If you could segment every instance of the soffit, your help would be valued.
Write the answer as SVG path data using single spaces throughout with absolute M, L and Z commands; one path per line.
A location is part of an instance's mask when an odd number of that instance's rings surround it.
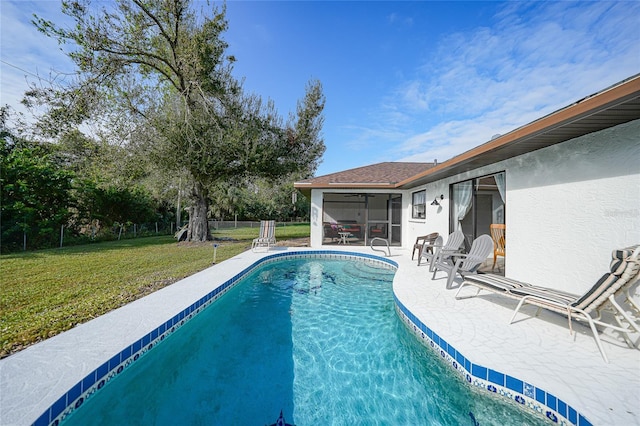
M 406 180 L 398 183 L 397 187 L 404 189 L 411 188 L 442 179 L 524 154 L 594 132 L 635 120 L 640 118 L 640 76 L 635 76 L 622 83 L 579 101 L 569 106 L 455 157 Z

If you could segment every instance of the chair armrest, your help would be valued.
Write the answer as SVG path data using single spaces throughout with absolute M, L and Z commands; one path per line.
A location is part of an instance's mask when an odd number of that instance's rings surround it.
M 464 258 L 468 257 L 468 254 L 463 253 L 459 252 L 454 252 L 450 254 L 451 257 L 455 257 L 464 259 Z
M 442 247 L 444 246 L 440 244 L 436 244 L 425 242 L 421 245 L 423 245 L 423 247 L 431 247 L 433 248 Z

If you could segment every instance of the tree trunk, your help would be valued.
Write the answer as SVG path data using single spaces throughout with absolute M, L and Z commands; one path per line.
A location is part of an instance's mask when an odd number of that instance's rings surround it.
M 196 183 L 193 189 L 192 196 L 192 203 L 189 209 L 189 224 L 187 236 L 187 241 L 203 242 L 211 239 L 208 223 L 207 212 L 208 214 L 208 192 L 201 184 Z

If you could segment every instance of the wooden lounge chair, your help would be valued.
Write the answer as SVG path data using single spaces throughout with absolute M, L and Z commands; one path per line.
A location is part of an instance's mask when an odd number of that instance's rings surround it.
M 604 326 L 620 333 L 630 347 L 636 347 L 629 335 L 633 333 L 640 333 L 640 326 L 638 319 L 640 308 L 630 295 L 629 290 L 640 279 L 640 244 L 625 249 L 613 251 L 610 272 L 605 273 L 588 291 L 581 295 L 577 295 L 558 290 L 528 284 L 490 274 L 465 277 L 463 284 L 456 295 L 457 299 L 463 287 L 469 285 L 477 287 L 479 291 L 486 290 L 520 300 L 509 323 L 512 323 L 518 313 L 525 304 L 537 306 L 536 317 L 542 308 L 568 316 L 569 331 L 572 333 L 572 319 L 588 322 L 603 359 L 608 362 L 596 325 Z M 622 308 L 616 299 L 616 295 L 624 295 L 628 304 L 635 313 L 635 318 Z M 617 324 L 612 324 L 603 320 L 601 313 L 606 310 L 610 311 Z
M 470 249 L 469 253 L 465 254 L 459 253 L 452 253 L 448 256 L 439 256 L 434 267 L 432 279 L 434 279 L 438 271 L 443 271 L 447 272 L 448 276 L 446 288 L 450 288 L 457 273 L 464 277 L 468 274 L 475 274 L 480 265 L 487 260 L 493 249 L 493 241 L 490 236 L 485 234 L 480 236 L 474 240 Z
M 449 235 L 446 244 L 443 245 L 443 240 L 441 236 L 436 239 L 433 244 L 428 245 L 431 250 L 427 250 L 427 246 L 423 248 L 421 255 L 417 264 L 420 265 L 423 259 L 429 262 L 429 271 L 433 273 L 436 261 L 445 259 L 454 253 L 460 253 L 460 249 L 464 242 L 464 234 L 460 231 L 455 231 Z
M 260 226 L 260 232 L 259 237 L 253 240 L 252 245 L 252 251 L 259 247 L 266 247 L 268 251 L 271 246 L 276 244 L 275 231 L 275 220 L 262 220 Z

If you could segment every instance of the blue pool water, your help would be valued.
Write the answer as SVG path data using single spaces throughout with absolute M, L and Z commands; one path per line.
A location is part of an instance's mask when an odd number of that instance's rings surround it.
M 255 270 L 224 296 L 158 345 L 90 398 L 65 421 L 65 425 L 103 424 L 108 425 L 136 424 L 175 425 L 265 425 L 274 423 L 282 410 L 286 420 L 299 426 L 327 424 L 342 425 L 364 424 L 395 425 L 526 425 L 547 424 L 541 419 L 520 411 L 508 402 L 477 394 L 414 337 L 404 326 L 395 312 L 391 283 L 394 272 L 364 261 L 297 259 L 269 263 Z

